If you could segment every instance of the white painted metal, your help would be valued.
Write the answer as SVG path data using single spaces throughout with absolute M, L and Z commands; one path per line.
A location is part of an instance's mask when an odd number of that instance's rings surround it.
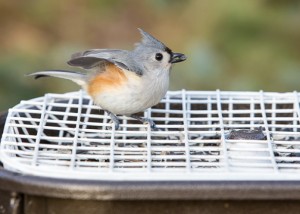
M 92 104 L 91 98 L 82 91 L 63 94 L 47 94 L 43 97 L 22 102 L 9 110 L 0 148 L 0 158 L 5 168 L 19 173 L 50 177 L 67 178 L 109 180 L 300 180 L 300 112 L 299 93 L 238 92 L 214 91 L 182 91 L 169 91 L 159 105 L 145 111 L 144 116 L 150 117 L 156 122 L 158 130 L 151 130 L 149 125 L 140 123 L 124 116 L 120 117 L 122 121 L 121 130 L 115 130 L 107 114 L 98 107 Z M 229 139 L 230 131 L 239 129 L 252 130 L 259 129 L 261 126 L 266 139 L 255 139 L 249 140 Z

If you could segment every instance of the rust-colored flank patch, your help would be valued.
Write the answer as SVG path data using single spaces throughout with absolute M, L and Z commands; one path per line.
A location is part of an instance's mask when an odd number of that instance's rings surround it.
M 92 79 L 91 79 L 88 87 L 88 91 L 90 95 L 95 96 L 98 94 L 107 90 L 111 90 L 118 87 L 122 86 L 127 80 L 127 78 L 122 70 L 113 64 L 108 62 L 105 66 L 105 71 L 104 71 L 100 73 Z

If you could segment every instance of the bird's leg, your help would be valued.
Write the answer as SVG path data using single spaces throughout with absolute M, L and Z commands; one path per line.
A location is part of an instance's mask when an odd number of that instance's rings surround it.
M 120 122 L 118 117 L 112 113 L 106 110 L 105 111 L 110 117 L 113 122 L 114 122 L 115 126 L 115 130 L 118 130 L 120 126 Z
M 149 126 L 153 129 L 157 128 L 156 127 L 156 125 L 151 119 L 147 118 L 140 117 L 136 115 L 130 115 L 130 117 L 135 119 L 143 123 L 147 123 L 151 125 Z

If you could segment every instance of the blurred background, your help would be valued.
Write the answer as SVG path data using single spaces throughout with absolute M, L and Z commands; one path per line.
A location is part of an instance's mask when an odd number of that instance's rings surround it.
M 259 90 L 284 92 L 289 91 L 300 90 L 300 0 L 253 0 L 249 1 L 231 0 L 224 1 L 172 0 L 63 0 L 10 0 L 12 1 L 0 1 L 0 111 L 6 110 L 23 100 L 34 98 L 48 92 L 63 93 L 80 89 L 76 84 L 66 80 L 47 78 L 36 81 L 24 75 L 32 72 L 48 69 L 71 69 L 65 63 L 73 52 L 94 48 L 109 48 L 132 49 L 134 44 L 141 39 L 137 27 L 141 28 L 155 36 L 175 51 L 185 53 L 189 60 L 174 66 L 171 79 L 171 90 L 179 90 L 183 88 L 190 90 L 222 90 L 255 91 Z

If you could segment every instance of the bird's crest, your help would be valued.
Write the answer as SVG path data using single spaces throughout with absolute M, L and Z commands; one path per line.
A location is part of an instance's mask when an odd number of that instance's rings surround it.
M 138 29 L 140 32 L 142 36 L 142 40 L 141 43 L 138 43 L 137 46 L 141 46 L 139 45 L 150 47 L 161 49 L 163 50 L 168 49 L 163 43 L 158 40 L 148 33 L 139 28 Z

